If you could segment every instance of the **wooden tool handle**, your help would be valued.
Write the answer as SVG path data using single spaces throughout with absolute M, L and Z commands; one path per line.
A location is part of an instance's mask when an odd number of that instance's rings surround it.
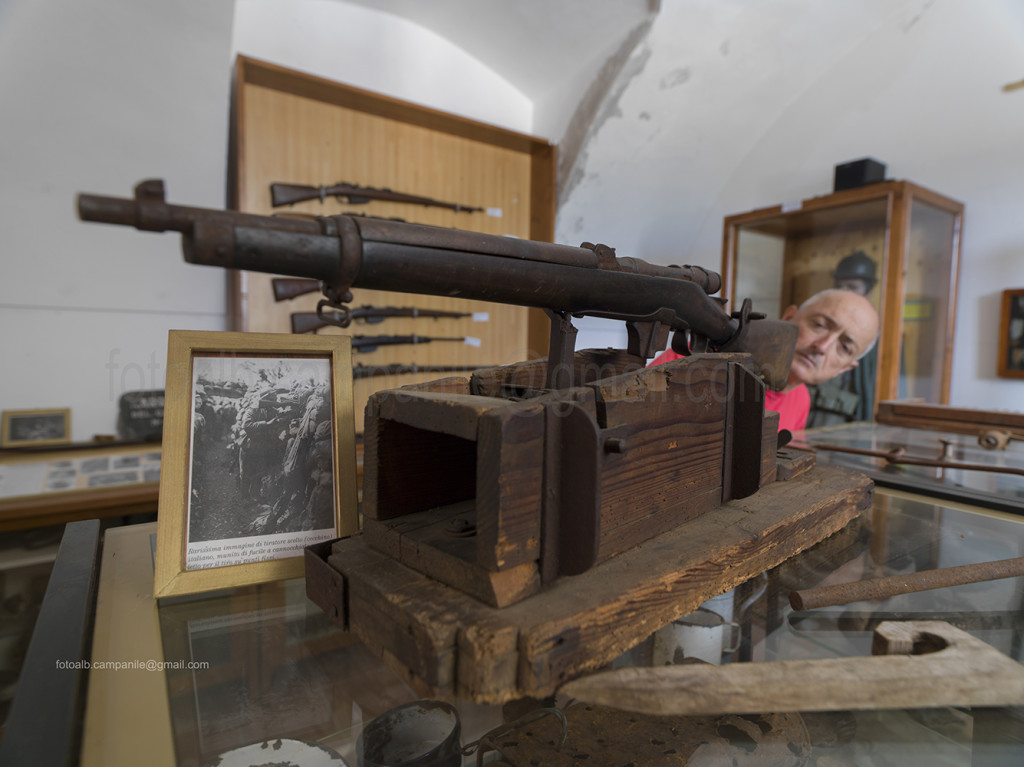
M 794 610 L 804 610 L 865 600 L 880 599 L 896 595 L 952 586 L 1024 575 L 1024 557 L 923 571 L 904 575 L 898 575 L 790 592 L 790 603 Z

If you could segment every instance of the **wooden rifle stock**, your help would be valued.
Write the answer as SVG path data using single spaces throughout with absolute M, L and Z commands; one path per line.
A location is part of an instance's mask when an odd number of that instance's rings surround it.
M 271 280 L 275 301 L 279 302 L 292 299 L 300 296 L 315 292 L 320 292 L 322 288 L 319 280 L 291 278 L 275 278 Z
M 316 312 L 295 312 L 290 315 L 291 332 L 297 334 L 309 333 L 331 325 L 331 324 L 321 319 Z

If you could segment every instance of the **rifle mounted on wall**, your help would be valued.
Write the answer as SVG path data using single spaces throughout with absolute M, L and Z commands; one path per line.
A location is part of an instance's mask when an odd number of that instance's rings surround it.
M 320 200 L 322 204 L 327 197 L 333 197 L 351 204 L 366 204 L 374 200 L 443 208 L 459 212 L 471 213 L 485 210 L 483 208 L 442 201 L 431 198 L 394 191 L 388 188 L 380 188 L 344 182 L 339 182 L 330 186 L 315 186 L 274 182 L 270 185 L 272 204 L 274 208 L 310 200 Z
M 478 370 L 482 366 L 446 365 L 419 365 L 415 363 L 398 363 L 382 365 L 366 365 L 358 363 L 353 366 L 352 373 L 354 379 L 361 379 L 373 377 L 422 373 L 447 372 L 461 372 Z
M 673 330 L 673 348 L 682 355 L 697 351 L 750 352 L 754 371 L 770 388 L 780 389 L 787 383 L 796 337 L 796 325 L 754 314 L 747 299 L 740 311 L 729 314 L 712 294 L 721 289 L 720 275 L 696 266 L 659 266 L 638 259 L 615 256 L 613 248 L 600 245 L 567 246 L 422 225 L 343 216 L 321 217 L 312 221 L 167 204 L 162 180 L 140 182 L 132 199 L 83 194 L 78 197 L 78 213 L 83 220 L 132 226 L 147 231 L 176 231 L 182 233 L 184 258 L 191 263 L 288 275 L 322 281 L 326 307 L 345 312 L 354 288 L 446 296 L 542 308 L 552 321 L 545 385 L 551 390 L 572 387 L 572 367 L 576 330 L 571 323 L 573 317 L 591 316 L 625 321 L 629 335 L 628 353 L 646 361 L 666 346 Z
M 305 333 L 329 326 L 348 327 L 353 320 L 371 324 L 382 323 L 385 319 L 398 317 L 417 318 L 462 318 L 471 316 L 471 313 L 423 309 L 415 307 L 384 307 L 362 306 L 348 309 L 346 314 L 330 309 L 319 307 L 317 312 L 295 312 L 290 315 L 292 333 Z
M 411 334 L 409 335 L 385 335 L 371 336 L 357 335 L 351 336 L 351 343 L 354 350 L 365 353 L 376 351 L 381 346 L 426 344 L 434 341 L 467 342 L 467 338 L 462 336 L 456 337 L 434 337 Z

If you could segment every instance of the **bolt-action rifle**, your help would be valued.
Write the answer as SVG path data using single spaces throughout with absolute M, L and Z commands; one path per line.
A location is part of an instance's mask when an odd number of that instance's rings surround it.
M 484 211 L 483 207 L 476 207 L 437 200 L 432 198 L 397 192 L 387 188 L 379 188 L 343 182 L 339 182 L 330 186 L 316 186 L 282 183 L 272 183 L 270 187 L 273 207 L 279 207 L 305 201 L 318 199 L 322 202 L 329 196 L 341 199 L 350 204 L 366 204 L 373 200 L 377 200 L 449 209 L 458 212 L 473 212 Z
M 322 312 L 296 312 L 291 314 L 291 327 L 293 333 L 307 333 L 329 326 L 347 327 L 353 320 L 371 324 L 382 323 L 385 319 L 394 317 L 425 318 L 461 318 L 472 316 L 471 313 L 424 309 L 413 307 L 384 307 L 363 306 L 348 309 L 347 315 L 332 310 L 327 320 L 321 318 Z
M 366 353 L 375 351 L 379 346 L 396 345 L 419 344 L 429 343 L 433 341 L 452 341 L 465 342 L 467 337 L 432 337 L 413 335 L 385 335 L 373 336 L 355 335 L 351 337 L 352 348 L 360 352 Z
M 586 244 L 574 247 L 415 224 L 341 216 L 304 220 L 173 205 L 166 202 L 162 180 L 140 182 L 132 199 L 82 194 L 77 200 L 81 219 L 131 226 L 148 231 L 176 231 L 182 233 L 184 258 L 192 263 L 321 280 L 325 297 L 318 307 L 322 319 L 333 311 L 345 312 L 353 287 L 446 296 L 542 308 L 550 316 L 552 329 L 545 386 L 551 390 L 572 387 L 572 364 L 576 330 L 571 317 L 592 316 L 626 321 L 629 338 L 628 353 L 647 360 L 667 345 L 670 331 L 675 331 L 671 345 L 680 354 L 702 351 L 750 352 L 754 371 L 771 388 L 781 389 L 787 382 L 796 339 L 796 325 L 753 314 L 748 299 L 740 311 L 730 315 L 712 295 L 721 287 L 721 276 L 696 266 L 658 266 L 638 259 L 616 256 L 610 247 Z
M 432 365 L 419 365 L 415 363 L 404 364 L 400 363 L 381 365 L 366 365 L 358 363 L 352 367 L 352 374 L 354 379 L 360 379 L 373 377 L 432 372 L 457 372 L 478 370 L 481 366 L 466 366 L 454 365 L 450 366 Z

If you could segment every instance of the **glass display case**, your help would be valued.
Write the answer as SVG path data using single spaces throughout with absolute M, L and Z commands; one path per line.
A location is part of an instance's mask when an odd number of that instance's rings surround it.
M 1015 438 L 1001 449 L 986 448 L 977 435 L 929 430 L 877 423 L 857 423 L 809 430 L 796 434 L 790 448 L 815 451 L 817 464 L 839 465 L 864 473 L 878 485 L 907 491 L 924 493 L 951 501 L 982 504 L 987 508 L 1011 514 L 1024 515 L 1024 443 Z
M 721 293 L 734 306 L 745 297 L 752 298 L 755 310 L 777 317 L 790 304 L 798 304 L 820 290 L 837 287 L 856 290 L 870 299 L 882 318 L 882 330 L 877 346 L 838 388 L 857 394 L 857 399 L 836 406 L 848 416 L 842 420 L 870 420 L 880 400 L 913 397 L 936 403 L 948 403 L 963 207 L 959 202 L 906 181 L 888 181 L 725 217 Z M 838 421 L 814 421 L 809 426 L 827 425 Z
M 286 763 L 337 766 L 365 764 L 366 733 L 384 718 L 402 711 L 424 720 L 442 705 L 445 741 L 460 748 L 450 759 L 421 763 L 458 765 L 761 764 L 802 766 L 1019 765 L 1024 753 L 1024 707 L 948 705 L 832 711 L 769 710 L 757 715 L 655 716 L 576 702 L 561 696 L 490 704 L 460 699 L 433 702 L 377 650 L 337 627 L 306 596 L 301 579 L 156 602 L 152 596 L 153 523 L 110 530 L 103 542 L 95 625 L 90 646 L 87 699 L 80 713 L 81 744 L 70 748 L 82 765 L 189 765 Z M 795 590 L 1021 556 L 1024 551 L 1024 526 L 1019 517 L 931 497 L 878 487 L 872 508 L 832 537 L 709 602 L 697 612 L 658 630 L 611 665 L 617 667 L 705 662 L 720 666 L 870 656 L 873 631 L 880 621 L 939 620 L 961 629 L 1019 664 L 1024 656 L 1024 578 L 1006 578 L 798 611 L 789 602 Z M 61 737 L 54 719 L 38 707 L 33 713 L 46 743 Z M 42 670 L 65 681 L 70 671 L 53 669 L 52 657 Z M 26 759 L 10 764 L 36 764 L 38 755 L 22 751 Z M 61 708 L 62 698 L 51 693 L 46 708 Z

